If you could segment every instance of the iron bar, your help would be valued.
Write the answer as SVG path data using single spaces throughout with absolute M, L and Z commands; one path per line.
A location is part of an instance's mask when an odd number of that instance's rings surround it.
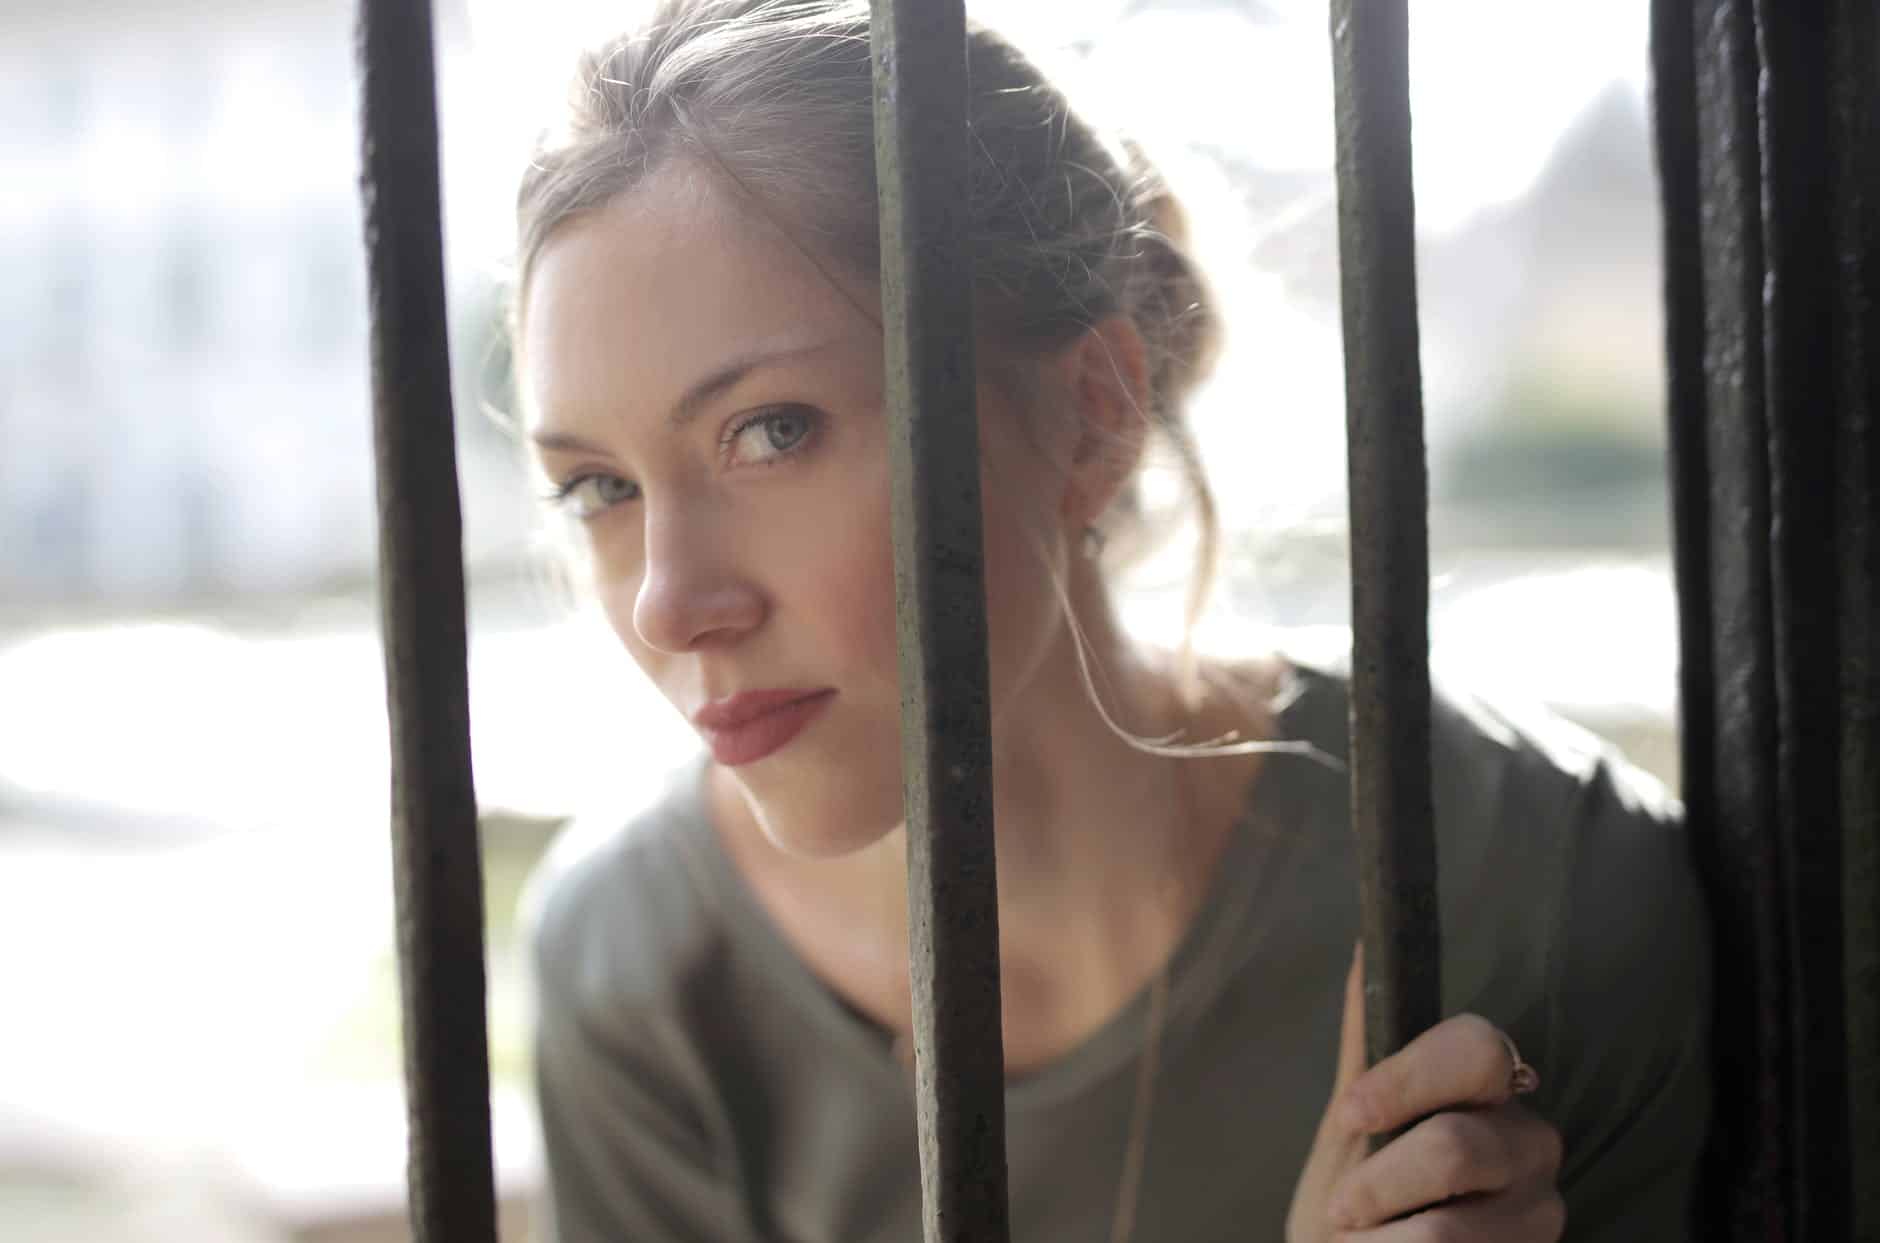
M 1787 919 L 1774 842 L 1776 712 L 1769 568 L 1768 448 L 1761 295 L 1763 275 L 1760 152 L 1756 97 L 1759 70 L 1750 0 L 1698 0 L 1692 9 L 1701 209 L 1698 223 L 1705 270 L 1704 370 L 1710 530 L 1706 533 L 1712 590 L 1707 626 L 1716 681 L 1711 691 L 1714 720 L 1712 823 L 1698 826 L 1693 842 L 1714 905 L 1718 980 L 1713 1016 L 1715 1111 L 1699 1204 L 1704 1237 L 1785 1239 L 1793 1212 L 1792 1086 L 1787 1075 L 1787 988 L 1781 931 Z
M 417 1243 L 493 1243 L 496 1237 L 485 1004 L 482 887 L 469 740 L 465 603 L 444 290 L 431 8 L 425 0 L 360 0 L 356 33 L 362 109 L 362 193 L 371 305 L 371 360 L 380 521 L 379 585 L 392 755 L 392 827 L 409 1131 L 410 1214 Z
M 1009 1236 L 997 910 L 971 264 L 968 249 L 968 145 L 965 17 L 961 0 L 874 0 L 872 31 L 887 387 L 893 428 L 894 532 L 899 638 L 918 1127 L 926 1243 L 1003 1243 Z
M 1652 19 L 1653 109 L 1663 223 L 1667 350 L 1667 408 L 1673 555 L 1679 605 L 1681 787 L 1696 854 L 1714 898 L 1726 897 L 1717 800 L 1719 745 L 1716 719 L 1718 674 L 1713 645 L 1711 479 L 1708 378 L 1706 368 L 1706 287 L 1713 274 L 1702 241 L 1704 202 L 1700 189 L 1696 21 L 1691 0 L 1654 0 Z M 1755 1043 L 1741 1037 L 1753 1020 L 1754 994 L 1738 991 L 1729 964 L 1753 961 L 1750 925 L 1720 919 L 1718 930 L 1713 1123 L 1698 1210 L 1705 1237 L 1721 1237 L 1732 1196 L 1746 1197 L 1771 1175 L 1748 1172 L 1775 1165 L 1775 1154 L 1759 1150 L 1757 1119 L 1771 1106 L 1762 1080 L 1754 1074 Z M 1768 1238 L 1752 1229 L 1742 1237 Z
M 1711 693 L 1715 678 L 1710 641 L 1709 508 L 1704 356 L 1704 269 L 1699 237 L 1700 211 L 1695 68 L 1690 0 L 1653 0 L 1651 23 L 1654 144 L 1662 208 L 1662 243 L 1667 359 L 1668 474 L 1674 575 L 1679 602 L 1679 707 L 1681 792 L 1688 822 L 1701 827 L 1714 823 L 1714 728 Z
M 1839 774 L 1840 672 L 1835 510 L 1836 450 L 1835 337 L 1823 329 L 1835 306 L 1828 77 L 1832 62 L 1825 0 L 1753 0 L 1761 69 L 1758 90 L 1764 244 L 1763 307 L 1770 503 L 1769 535 L 1777 741 L 1775 755 L 1778 855 L 1788 911 L 1784 943 L 1793 1136 L 1795 1239 L 1838 1240 L 1848 1238 L 1846 1039 L 1843 991 L 1842 865 Z
M 1358 843 L 1368 1056 L 1374 1062 L 1440 1020 L 1440 940 L 1431 776 L 1428 605 L 1427 478 L 1421 399 L 1408 77 L 1408 22 L 1405 0 L 1334 0 L 1330 12 L 1335 75 L 1341 289 L 1346 377 L 1353 642 L 1351 686 L 1351 805 Z
M 1874 20 L 1870 7 L 1854 0 L 1659 0 L 1654 17 L 1657 124 L 1666 221 L 1674 504 L 1684 642 L 1686 797 L 1715 917 L 1719 985 L 1714 1018 L 1715 1111 L 1698 1208 L 1705 1238 L 1811 1240 L 1875 1237 L 1874 1191 L 1863 1191 L 1857 1231 L 1855 1188 L 1874 1179 L 1876 1104 L 1850 1089 L 1873 1077 L 1874 728 L 1874 303 Z
M 1833 146 L 1829 193 L 1833 206 L 1831 228 L 1837 285 L 1830 315 L 1835 350 L 1838 482 L 1834 523 L 1838 538 L 1841 799 L 1846 1021 L 1851 1239 L 1880 1241 L 1880 761 L 1880 517 L 1880 19 L 1871 0 L 1834 0 L 1828 22 L 1830 102 L 1828 124 Z

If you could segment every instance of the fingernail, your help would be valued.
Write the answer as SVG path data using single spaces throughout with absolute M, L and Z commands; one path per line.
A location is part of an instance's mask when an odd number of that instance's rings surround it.
M 1372 1123 L 1371 1111 L 1367 1100 L 1361 1095 L 1348 1093 L 1338 1107 L 1340 1123 L 1348 1130 L 1368 1133 Z

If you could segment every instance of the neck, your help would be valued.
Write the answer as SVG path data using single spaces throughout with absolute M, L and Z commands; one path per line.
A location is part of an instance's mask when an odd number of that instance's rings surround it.
M 1068 629 L 1048 653 L 1010 713 L 994 723 L 994 800 L 1002 925 L 1008 944 L 1021 954 L 1034 939 L 1048 956 L 1069 930 L 1107 926 L 1161 900 L 1180 869 L 1185 826 L 1181 819 L 1192 762 L 1147 753 L 1117 735 L 1093 704 Z M 1189 742 L 1193 734 L 1167 671 L 1123 638 L 1100 591 L 1073 602 L 1085 636 L 1090 679 L 1103 712 L 1118 728 L 1138 737 L 1159 737 L 1180 731 Z
M 1044 1063 L 1090 1033 L 1155 977 L 1194 917 L 1253 770 L 1248 761 L 1185 759 L 1150 754 L 1119 737 L 1095 710 L 1067 630 L 1015 699 L 1022 706 L 994 721 L 994 799 L 1002 987 L 1009 1067 L 1020 1070 Z M 1141 653 L 1124 637 L 1102 592 L 1088 581 L 1072 594 L 1099 703 L 1118 728 L 1139 737 L 1199 742 L 1246 721 L 1223 722 L 1181 704 L 1170 663 Z M 869 869 L 882 935 L 906 954 L 905 831 L 897 830 L 856 862 Z
M 1259 759 L 1178 759 L 1148 753 L 1119 738 L 1094 708 L 1067 628 L 1038 662 L 1009 710 L 993 720 L 993 788 L 1002 974 L 1008 1063 L 1015 1070 L 1043 1063 L 1093 1030 L 1153 978 L 1193 918 Z M 905 825 L 858 852 L 839 858 L 785 863 L 825 912 L 839 906 L 844 960 L 829 975 L 895 981 L 852 998 L 890 1027 L 906 1030 L 907 899 Z M 1169 662 L 1142 654 L 1122 634 L 1095 576 L 1076 574 L 1070 587 L 1099 703 L 1119 728 L 1141 738 L 1177 734 L 1181 743 L 1201 742 L 1226 730 L 1260 728 L 1234 711 L 1195 711 L 1180 702 Z

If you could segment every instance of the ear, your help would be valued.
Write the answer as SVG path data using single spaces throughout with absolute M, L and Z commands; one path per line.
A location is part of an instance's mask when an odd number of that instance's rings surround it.
M 1150 425 L 1150 400 L 1146 344 L 1131 317 L 1115 313 L 1097 322 L 1066 346 L 1060 359 L 1074 417 L 1069 477 L 1061 505 L 1063 518 L 1074 531 L 1096 522 L 1133 475 L 1144 451 Z

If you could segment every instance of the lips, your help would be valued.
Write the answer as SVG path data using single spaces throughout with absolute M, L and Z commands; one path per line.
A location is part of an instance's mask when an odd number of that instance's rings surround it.
M 707 704 L 692 717 L 718 763 L 731 767 L 752 763 L 773 753 L 789 743 L 818 716 L 834 696 L 834 689 L 816 690 L 793 689 L 746 692 Z

